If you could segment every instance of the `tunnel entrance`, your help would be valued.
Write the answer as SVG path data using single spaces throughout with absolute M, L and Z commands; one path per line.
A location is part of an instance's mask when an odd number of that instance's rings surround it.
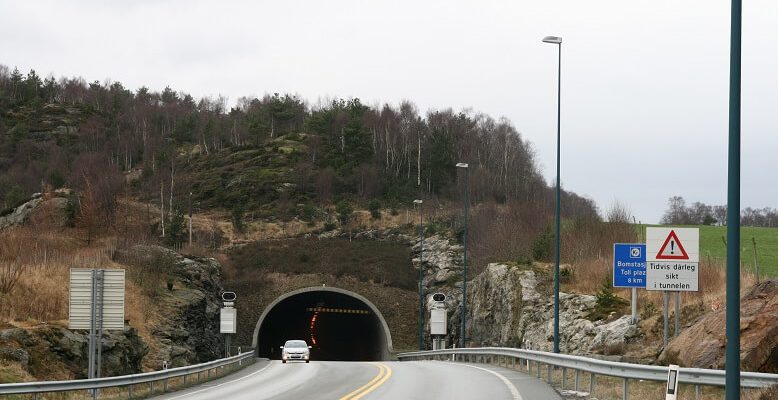
M 311 287 L 294 291 L 279 297 L 265 308 L 256 325 L 253 338 L 253 344 L 258 356 L 274 359 L 280 359 L 280 348 L 287 339 L 304 339 L 311 347 L 311 360 L 358 361 L 374 361 L 387 359 L 392 349 L 391 336 L 386 323 L 379 310 L 367 299 L 353 292 L 337 288 L 323 287 Z

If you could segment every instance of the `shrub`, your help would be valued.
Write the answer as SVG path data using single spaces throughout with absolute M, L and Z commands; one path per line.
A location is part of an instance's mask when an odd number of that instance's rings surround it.
M 302 209 L 301 214 L 302 218 L 307 221 L 311 223 L 315 220 L 317 212 L 316 207 L 313 207 L 315 206 L 309 204 L 305 204 Z
M 78 209 L 77 199 L 75 195 L 68 196 L 67 202 L 64 208 L 65 221 L 64 222 L 66 227 L 75 227 L 75 225 Z
M 541 261 L 551 261 L 552 254 L 553 244 L 555 237 L 553 233 L 547 228 L 544 232 L 537 236 L 533 243 L 532 247 L 533 259 Z
M 379 200 L 377 199 L 373 199 L 369 204 L 369 209 L 371 214 L 371 218 L 374 219 L 380 219 L 381 217 L 381 213 L 380 209 L 381 205 Z
M 627 301 L 617 296 L 613 290 L 611 276 L 607 276 L 603 281 L 599 291 L 595 294 L 596 300 L 595 308 L 589 319 L 593 321 L 606 318 L 613 312 L 621 313 L 628 304 Z
M 166 238 L 166 243 L 171 246 L 175 246 L 180 245 L 184 238 L 186 234 L 185 223 L 184 216 L 182 210 L 177 206 L 170 221 L 168 236 Z
M 657 309 L 654 303 L 649 301 L 644 301 L 646 302 L 643 302 L 642 310 L 640 315 L 641 319 L 646 319 L 651 317 L 656 314 L 658 310 Z
M 338 212 L 339 221 L 342 225 L 346 225 L 348 222 L 353 211 L 353 209 L 350 203 L 344 200 L 342 200 L 337 204 L 336 209 L 337 214 Z
M 532 264 L 532 258 L 528 256 L 525 254 L 520 254 L 517 259 L 516 262 L 519 266 L 520 265 L 528 266 Z
M 245 229 L 244 220 L 243 222 L 244 212 L 243 205 L 239 203 L 234 206 L 231 213 L 231 217 L 233 226 L 236 232 L 243 233 Z
M 569 266 L 564 266 L 566 267 L 560 267 L 560 282 L 563 283 L 567 283 L 572 282 L 573 279 L 575 274 L 573 268 Z
M 16 207 L 22 203 L 25 199 L 22 189 L 17 185 L 16 185 L 6 192 L 5 199 L 5 207 L 9 209 Z
M 63 175 L 57 170 L 55 170 L 49 175 L 49 180 L 51 184 L 55 189 L 63 187 L 65 183 L 65 179 Z

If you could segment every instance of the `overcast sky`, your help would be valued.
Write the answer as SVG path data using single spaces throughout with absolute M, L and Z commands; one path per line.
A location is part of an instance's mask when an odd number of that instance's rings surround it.
M 616 201 L 626 204 L 639 221 L 658 222 L 670 196 L 676 195 L 710 204 L 725 204 L 726 198 L 730 2 L 726 0 L 480 1 L 244 1 L 0 1 L 0 63 L 26 72 L 33 67 L 40 75 L 81 76 L 88 81 L 113 79 L 134 90 L 143 85 L 157 91 L 167 86 L 199 96 L 223 94 L 233 103 L 238 97 L 276 92 L 297 94 L 313 103 L 323 97 L 358 97 L 369 104 L 412 100 L 420 109 L 471 108 L 497 118 L 506 116 L 533 146 L 544 174 L 551 183 L 555 175 L 557 47 L 539 41 L 546 35 L 562 35 L 562 183 L 565 188 L 594 199 L 603 212 Z M 778 207 L 778 28 L 778 3 L 774 0 L 746 0 L 743 19 L 742 206 Z

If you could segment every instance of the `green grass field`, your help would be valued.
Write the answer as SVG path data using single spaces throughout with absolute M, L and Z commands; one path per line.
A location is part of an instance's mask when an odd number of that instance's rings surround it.
M 757 259 L 761 277 L 778 277 L 778 228 L 741 227 L 741 260 L 743 267 L 743 271 L 754 272 L 754 247 L 752 237 L 756 242 Z M 684 226 L 700 228 L 700 255 L 701 261 L 709 261 L 723 266 L 726 262 L 726 247 L 723 238 L 726 238 L 726 226 Z M 641 232 L 645 233 L 644 227 Z

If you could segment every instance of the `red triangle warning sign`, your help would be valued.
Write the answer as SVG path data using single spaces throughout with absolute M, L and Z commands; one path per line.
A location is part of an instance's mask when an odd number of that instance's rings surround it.
M 689 258 L 687 253 L 674 230 L 671 230 L 656 256 L 656 259 L 679 260 L 688 260 Z

